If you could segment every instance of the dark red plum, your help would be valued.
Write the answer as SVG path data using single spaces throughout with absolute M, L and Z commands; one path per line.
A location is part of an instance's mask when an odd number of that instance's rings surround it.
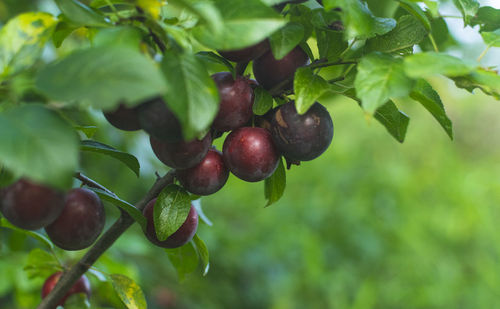
M 273 142 L 271 134 L 266 130 L 262 128 L 243 127 L 231 132 L 227 137 L 223 146 L 223 157 L 226 165 L 234 175 L 243 180 L 251 182 L 256 182 L 264 179 L 270 176 L 276 168 L 279 162 L 280 155 Z
M 298 114 L 295 107 L 295 103 L 292 101 L 279 107 L 274 116 L 271 123 L 271 130 L 274 141 L 277 147 L 286 158 L 291 160 L 308 161 L 320 156 L 328 147 L 332 141 L 334 129 L 332 120 L 326 108 L 317 102 L 303 115 Z
M 281 60 L 276 60 L 271 51 L 270 51 L 253 61 L 253 72 L 258 83 L 267 90 L 269 90 L 290 78 L 291 78 L 290 82 L 280 88 L 284 90 L 288 90 L 293 88 L 293 77 L 297 68 L 298 68 L 307 64 L 309 60 L 307 55 L 300 46 L 297 46 Z
M 210 149 L 201 162 L 197 165 L 191 168 L 183 170 L 178 170 L 176 173 L 176 177 L 184 188 L 191 193 L 198 195 L 209 195 L 214 193 L 221 189 L 225 184 L 229 175 L 229 171 L 224 162 L 221 153 L 215 149 Z
M 23 178 L 12 184 L 2 189 L 2 196 L 0 202 L 0 210 L 7 220 L 14 225 L 23 229 L 34 230 L 42 228 L 53 222 L 59 215 L 62 211 L 64 206 L 64 194 L 57 190 L 44 185 L 35 183 L 27 179 Z
M 210 132 L 201 140 L 196 139 L 188 142 L 183 141 L 170 143 L 162 141 L 150 136 L 150 144 L 157 158 L 166 165 L 172 168 L 179 169 L 183 169 L 190 168 L 200 163 L 207 153 L 210 147 L 212 140 Z
M 80 293 L 84 293 L 89 300 L 91 293 L 91 288 L 90 283 L 87 277 L 84 275 L 77 280 L 77 281 L 70 289 L 60 300 L 57 304 L 57 306 L 63 306 L 68 297 L 74 294 Z M 57 272 L 47 278 L 43 285 L 41 293 L 42 300 L 44 298 L 53 290 L 63 273 L 61 272 Z
M 142 129 L 155 138 L 167 142 L 179 142 L 183 140 L 181 124 L 178 119 L 170 109 L 166 106 L 165 101 L 161 98 L 157 98 L 142 104 L 138 107 L 139 115 L 139 119 Z
M 253 90 L 247 78 L 239 76 L 234 79 L 231 73 L 227 72 L 221 72 L 212 75 L 212 79 L 216 82 L 220 97 L 220 107 L 212 126 L 217 131 L 221 131 L 221 132 L 233 130 L 244 125 L 249 121 L 253 114 L 252 108 L 254 97 Z
M 85 188 L 76 188 L 69 191 L 66 197 L 64 209 L 60 215 L 52 224 L 48 225 L 45 229 L 49 237 L 55 245 L 65 250 L 80 250 L 89 247 L 97 238 L 103 230 L 105 222 L 105 213 L 104 208 L 100 199 L 95 192 Z
M 152 199 L 144 208 L 143 213 L 147 220 L 146 237 L 154 244 L 160 247 L 167 248 L 176 248 L 181 246 L 185 244 L 191 240 L 195 234 L 197 230 L 198 224 L 198 215 L 194 207 L 192 205 L 185 221 L 178 230 L 171 235 L 165 240 L 161 241 L 158 239 L 154 225 L 154 206 L 156 202 L 156 199 Z
M 245 62 L 250 61 L 260 56 L 270 49 L 268 40 L 264 40 L 259 43 L 242 49 L 234 50 L 219 51 L 219 54 L 226 59 L 235 62 Z
M 103 112 L 103 114 L 109 123 L 115 127 L 121 130 L 130 131 L 136 131 L 142 129 L 139 121 L 138 112 L 138 107 L 129 107 L 121 103 L 116 110 Z

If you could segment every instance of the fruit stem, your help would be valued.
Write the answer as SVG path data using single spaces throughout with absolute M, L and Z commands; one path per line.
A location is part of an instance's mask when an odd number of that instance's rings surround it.
M 55 308 L 60 299 L 63 297 L 76 282 L 96 261 L 106 250 L 110 248 L 113 244 L 135 221 L 128 213 L 122 212 L 119 218 L 98 240 L 86 253 L 79 261 L 63 274 L 50 294 L 42 300 L 37 309 L 48 309 Z M 137 209 L 142 210 L 148 202 L 157 197 L 163 188 L 169 184 L 173 183 L 175 170 L 170 170 L 166 175 L 156 181 L 146 194 L 135 206 Z M 93 185 L 97 183 L 88 182 Z
M 89 178 L 80 172 L 76 172 L 74 175 L 75 178 L 81 181 L 81 182 L 89 187 L 96 188 L 102 190 L 111 195 L 115 197 L 117 197 L 116 194 L 111 191 L 105 187 L 93 180 Z
M 244 73 L 246 69 L 249 62 L 247 61 L 243 61 L 245 62 L 237 62 L 235 70 L 236 76 L 242 76 Z

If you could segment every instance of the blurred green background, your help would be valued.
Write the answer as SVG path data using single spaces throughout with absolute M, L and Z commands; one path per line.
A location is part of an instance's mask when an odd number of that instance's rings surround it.
M 287 189 L 283 198 L 275 205 L 264 209 L 263 183 L 246 183 L 231 176 L 226 186 L 216 194 L 202 199 L 203 209 L 214 225 L 200 224 L 198 233 L 210 250 L 210 271 L 204 278 L 199 270 L 180 282 L 165 253 L 147 242 L 136 224 L 100 259 L 94 268 L 107 273 L 121 273 L 131 277 L 143 288 L 150 308 L 272 308 L 276 309 L 301 308 L 500 308 L 500 234 L 497 227 L 500 219 L 500 105 L 480 93 L 472 95 L 462 90 L 452 90 L 447 80 L 437 78 L 432 83 L 440 92 L 454 126 L 455 140 L 451 142 L 433 118 L 414 101 L 396 102 L 412 118 L 405 143 L 400 145 L 375 121 L 366 120 L 361 109 L 353 101 L 334 97 L 323 102 L 331 113 L 335 126 L 334 140 L 328 151 L 318 159 L 295 166 L 287 174 Z M 82 171 L 130 202 L 137 201 L 153 182 L 155 171 L 166 172 L 165 168 L 154 158 L 145 133 L 120 132 L 107 124 L 99 111 L 78 115 L 87 124 L 99 126 L 95 139 L 139 156 L 143 175 L 138 179 L 118 162 L 98 155 L 85 154 L 82 158 Z M 41 246 L 37 241 L 14 232 L 2 230 L 0 236 L 0 308 L 33 308 L 38 304 L 43 278 L 28 279 L 24 268 L 29 250 Z M 89 275 L 93 286 L 92 308 L 123 308 L 109 284 Z M 31 6 L 31 1 L 7 1 L 0 4 L 0 16 L 5 22 L 6 8 L 15 7 L 20 11 Z M 68 253 L 58 250 L 59 257 L 70 265 L 85 252 Z M 119 213 L 112 205 L 106 204 L 109 225 Z

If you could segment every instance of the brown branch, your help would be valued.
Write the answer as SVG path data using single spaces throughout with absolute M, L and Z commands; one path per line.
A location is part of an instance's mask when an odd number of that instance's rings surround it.
M 72 266 L 69 270 L 64 273 L 54 288 L 48 296 L 42 300 L 37 309 L 54 309 L 59 301 L 77 281 L 96 261 L 135 221 L 126 212 L 122 212 L 119 218 L 99 239 L 76 264 Z M 174 178 L 175 170 L 171 170 L 164 176 L 156 181 L 146 194 L 135 206 L 140 210 L 144 208 L 148 202 L 157 197 L 163 188 L 173 182 Z

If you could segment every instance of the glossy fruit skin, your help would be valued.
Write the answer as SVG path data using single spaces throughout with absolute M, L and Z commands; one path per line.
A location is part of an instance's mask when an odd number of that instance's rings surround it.
M 271 124 L 271 130 L 274 141 L 277 147 L 288 160 L 309 161 L 321 155 L 328 147 L 332 141 L 334 130 L 332 119 L 325 107 L 318 103 L 314 103 L 306 113 L 302 115 L 298 114 L 295 107 L 295 103 L 292 101 L 279 107 L 273 117 Z
M 181 124 L 178 119 L 170 109 L 166 105 L 162 98 L 156 98 L 154 99 L 142 104 L 138 107 L 139 115 L 139 121 L 143 129 L 151 136 L 157 139 L 168 142 L 179 142 L 183 140 Z
M 138 112 L 138 107 L 129 107 L 121 103 L 115 110 L 103 112 L 103 114 L 109 123 L 115 127 L 121 130 L 128 131 L 136 131 L 142 129 L 139 121 Z
M 64 206 L 64 194 L 56 190 L 45 185 L 37 184 L 27 179 L 23 178 L 10 185 L 2 190 L 2 197 L 0 201 L 0 209 L 2 213 L 9 222 L 18 227 L 29 230 L 36 230 L 45 227 L 54 221 L 62 211 Z
M 51 224 L 46 227 L 45 230 L 52 242 L 59 247 L 65 250 L 80 250 L 89 247 L 97 238 L 103 230 L 105 222 L 105 212 L 101 201 L 97 194 L 90 190 L 85 188 L 76 188 L 69 191 L 66 196 L 64 209 L 58 218 Z
M 297 46 L 281 60 L 276 60 L 271 51 L 270 51 L 253 61 L 253 72 L 258 83 L 267 90 L 269 90 L 274 87 L 283 82 L 294 75 L 296 69 L 307 64 L 309 60 L 307 55 L 300 46 Z M 281 88 L 287 90 L 292 89 L 293 87 L 293 79 Z
M 254 99 L 254 95 L 253 90 L 249 82 L 246 78 L 239 76 L 234 80 L 230 72 L 218 72 L 220 73 L 213 74 L 212 77 L 216 84 L 220 95 L 220 105 L 218 113 L 215 118 L 211 128 L 221 132 L 233 130 L 244 125 L 249 121 L 253 114 L 252 108 Z
M 211 148 L 201 162 L 197 165 L 191 168 L 183 170 L 177 170 L 176 177 L 184 188 L 192 194 L 201 195 L 209 195 L 214 193 L 221 189 L 225 184 L 229 175 L 229 170 L 226 166 L 223 160 L 222 154 L 218 150 Z
M 235 62 L 245 62 L 250 61 L 260 56 L 269 50 L 270 46 L 268 40 L 264 40 L 249 47 L 237 50 L 222 51 L 218 51 L 219 54 L 226 59 Z
M 89 299 L 91 295 L 91 288 L 90 283 L 87 277 L 84 275 L 77 280 L 77 281 L 70 289 L 61 299 L 57 305 L 58 306 L 63 306 L 68 297 L 74 294 L 78 293 L 82 293 L 86 294 L 87 298 Z M 52 291 L 59 280 L 63 273 L 61 272 L 56 272 L 46 279 L 44 283 L 42 288 L 41 295 L 42 299 L 44 298 Z
M 143 213 L 147 220 L 146 237 L 154 244 L 160 247 L 167 248 L 176 248 L 182 246 L 191 240 L 195 234 L 197 230 L 198 224 L 198 215 L 194 207 L 192 205 L 185 222 L 181 226 L 181 227 L 164 241 L 160 241 L 157 237 L 156 232 L 154 226 L 154 206 L 156 202 L 156 199 L 152 199 L 144 208 Z
M 279 162 L 280 154 L 274 144 L 270 133 L 266 130 L 261 128 L 243 127 L 231 132 L 227 137 L 223 146 L 223 157 L 226 165 L 234 175 L 243 180 L 250 182 L 256 182 L 264 179 L 272 175 Z
M 207 153 L 212 142 L 211 134 L 209 133 L 201 140 L 196 139 L 188 142 L 183 141 L 170 143 L 162 141 L 150 136 L 150 143 L 153 151 L 158 159 L 167 166 L 177 169 L 183 169 L 190 168 L 201 162 Z
M 254 118 L 254 125 L 255 127 L 259 127 L 265 129 L 270 132 L 271 132 L 271 125 L 272 119 L 274 116 L 275 111 L 276 113 L 277 108 L 276 108 L 269 110 L 266 114 L 262 115 L 256 115 Z

